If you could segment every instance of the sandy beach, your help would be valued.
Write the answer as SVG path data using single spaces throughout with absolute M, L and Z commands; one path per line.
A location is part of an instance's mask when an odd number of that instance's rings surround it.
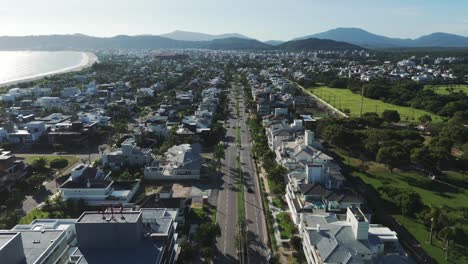
M 93 53 L 89 52 L 83 52 L 84 56 L 80 63 L 74 66 L 69 67 L 61 69 L 54 71 L 44 73 L 13 80 L 1 83 L 0 82 L 0 87 L 2 87 L 14 85 L 25 82 L 28 82 L 41 79 L 47 77 L 60 74 L 71 72 L 76 72 L 86 68 L 91 67 L 94 63 L 98 61 L 98 57 Z

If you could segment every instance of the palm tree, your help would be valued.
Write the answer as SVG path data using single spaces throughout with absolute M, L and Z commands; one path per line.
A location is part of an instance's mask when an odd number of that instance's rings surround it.
M 449 246 L 450 241 L 454 239 L 455 235 L 457 232 L 457 227 L 455 226 L 445 226 L 438 234 L 444 238 L 446 255 L 444 259 L 448 260 Z
M 216 159 L 217 163 L 217 169 L 219 170 L 221 166 L 221 159 L 225 159 L 225 154 L 224 145 L 221 143 L 220 143 L 216 145 L 214 149 L 213 156 Z
M 427 216 L 428 217 L 430 218 L 430 223 L 431 221 L 430 227 L 430 231 L 429 242 L 432 246 L 434 227 L 435 229 L 435 223 L 438 222 L 441 212 L 440 208 L 438 207 L 431 207 L 430 211 Z

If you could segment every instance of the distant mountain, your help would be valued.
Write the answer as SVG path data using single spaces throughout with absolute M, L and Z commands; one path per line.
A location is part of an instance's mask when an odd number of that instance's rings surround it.
M 177 30 L 169 33 L 163 34 L 159 36 L 176 40 L 187 41 L 211 41 L 217 39 L 233 38 L 237 38 L 250 39 L 249 37 L 236 33 L 230 33 L 215 35 L 203 33 L 195 32 L 183 31 Z
M 139 49 L 189 48 L 198 45 L 203 45 L 200 43 L 179 41 L 157 36 L 130 36 L 122 35 L 109 38 L 103 38 L 87 36 L 85 35 L 76 34 L 74 35 L 51 35 L 35 36 L 13 37 L 4 36 L 0 38 L 0 50 L 86 50 L 93 49 L 116 48 Z
M 365 47 L 381 48 L 388 47 L 386 48 L 397 47 L 468 47 L 468 37 L 444 33 L 435 33 L 415 39 L 390 38 L 385 36 L 374 34 L 359 28 L 337 28 L 320 33 L 297 38 L 294 40 L 312 38 L 327 39 L 346 42 Z
M 286 41 L 276 40 L 270 40 L 268 41 L 264 41 L 264 43 L 274 46 L 280 45 L 281 44 L 285 42 Z
M 236 38 L 232 37 L 232 38 L 217 39 L 210 41 L 208 45 L 207 44 L 207 48 L 212 49 L 238 50 L 249 50 L 270 49 L 271 45 L 266 44 L 257 40 L 252 39 Z
M 366 47 L 393 47 L 406 46 L 406 42 L 410 40 L 406 39 L 390 38 L 374 34 L 359 28 L 338 28 L 316 34 L 305 36 L 296 39 L 316 38 L 321 39 L 328 39 L 338 41 L 346 42 Z
M 53 35 L 35 36 L 13 37 L 4 36 L 0 38 L 0 50 L 44 50 L 48 51 L 63 50 L 74 50 L 83 51 L 97 49 L 165 49 L 190 48 L 196 48 L 220 50 L 285 50 L 290 51 L 313 50 L 332 50 L 355 49 L 363 49 L 360 47 L 347 43 L 329 40 L 315 39 L 309 39 L 286 42 L 275 46 L 253 39 L 239 38 L 233 37 L 220 39 L 216 39 L 209 41 L 181 41 L 159 36 L 149 35 L 130 36 L 122 35 L 106 38 L 95 37 L 78 34 L 72 35 Z
M 438 32 L 423 36 L 412 41 L 412 45 L 420 47 L 468 47 L 468 37 L 452 34 L 446 33 L 442 33 Z
M 325 50 L 361 50 L 364 48 L 359 46 L 344 42 L 342 42 L 326 39 L 309 38 L 307 39 L 296 40 L 285 42 L 275 47 L 278 49 L 288 51 L 304 51 Z

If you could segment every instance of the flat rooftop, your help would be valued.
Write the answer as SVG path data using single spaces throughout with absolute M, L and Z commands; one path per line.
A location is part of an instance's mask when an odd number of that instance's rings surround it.
M 5 245 L 14 237 L 19 233 L 16 232 L 4 232 L 6 233 L 0 232 L 0 250 Z
M 45 251 L 62 235 L 63 231 L 55 230 L 46 230 L 42 232 L 40 231 L 21 231 L 21 234 L 24 251 L 26 258 L 26 263 L 35 263 L 36 261 L 43 253 Z
M 139 219 L 141 217 L 141 213 L 138 211 L 124 211 L 120 214 L 120 209 L 114 209 L 114 217 L 112 220 L 110 211 L 106 211 L 104 215 L 106 219 L 103 219 L 103 214 L 99 212 L 95 211 L 91 212 L 89 211 L 85 212 L 77 219 L 77 223 L 136 223 Z M 122 220 L 122 214 L 125 217 Z
M 86 249 L 78 248 L 71 257 L 81 257 L 77 264 L 117 264 L 140 263 L 158 263 L 158 262 L 162 256 L 162 252 L 164 248 L 164 243 L 161 241 L 157 241 L 149 239 L 143 239 L 141 243 L 136 248 L 120 249 Z

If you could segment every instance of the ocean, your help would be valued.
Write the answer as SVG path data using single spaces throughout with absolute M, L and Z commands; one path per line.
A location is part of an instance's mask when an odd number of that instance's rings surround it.
M 88 54 L 83 52 L 61 51 L 54 52 L 40 51 L 0 51 L 0 84 L 15 82 L 23 80 L 36 78 L 57 73 L 65 72 L 86 66 L 90 62 L 91 58 Z

